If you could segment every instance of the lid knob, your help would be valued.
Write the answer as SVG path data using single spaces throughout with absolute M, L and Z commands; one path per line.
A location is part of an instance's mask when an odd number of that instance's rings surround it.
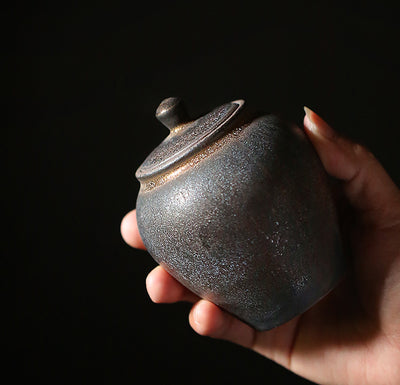
M 190 120 L 183 103 L 181 98 L 175 97 L 169 97 L 161 102 L 156 111 L 156 118 L 164 125 L 171 130 L 180 125 Z

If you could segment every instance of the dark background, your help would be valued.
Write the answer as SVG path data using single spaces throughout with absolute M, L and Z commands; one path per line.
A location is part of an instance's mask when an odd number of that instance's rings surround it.
M 178 95 L 185 99 L 190 113 L 195 116 L 233 99 L 244 98 L 248 103 L 271 112 L 278 112 L 301 125 L 304 104 L 316 110 L 341 132 L 367 145 L 376 154 L 398 185 L 400 181 L 398 110 L 399 106 L 398 11 L 382 4 L 310 2 L 209 2 L 169 1 L 158 4 L 149 1 L 142 4 L 110 2 L 89 7 L 61 2 L 18 4 L 2 10 L 3 21 L 13 20 L 3 51 L 7 78 L 12 80 L 12 89 L 7 98 L 15 104 L 5 131 L 6 164 L 3 209 L 6 230 L 2 244 L 2 265 L 4 294 L 3 318 L 8 323 L 3 330 L 2 349 L 7 355 L 0 381 L 11 384 L 115 383 L 210 384 L 244 384 L 263 383 L 306 384 L 310 383 L 256 354 L 232 344 L 197 336 L 187 323 L 189 304 L 154 305 L 146 295 L 144 279 L 156 263 L 144 252 L 132 250 L 120 239 L 119 228 L 121 217 L 134 207 L 139 186 L 133 172 L 168 132 L 154 119 L 154 112 L 161 99 Z

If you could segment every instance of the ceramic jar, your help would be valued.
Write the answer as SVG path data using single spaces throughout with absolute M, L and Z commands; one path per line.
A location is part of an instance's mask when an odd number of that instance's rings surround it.
M 301 129 L 272 115 L 259 115 L 248 112 L 243 99 L 228 103 L 195 120 L 189 119 L 180 99 L 168 98 L 161 103 L 156 113 L 157 118 L 170 129 L 169 135 L 146 159 L 135 174 L 142 185 L 137 200 L 137 216 L 139 231 L 147 249 L 156 261 L 181 283 L 199 296 L 211 301 L 258 330 L 271 329 L 302 313 L 324 296 L 338 283 L 345 270 L 342 246 L 335 207 L 328 178 L 311 144 Z

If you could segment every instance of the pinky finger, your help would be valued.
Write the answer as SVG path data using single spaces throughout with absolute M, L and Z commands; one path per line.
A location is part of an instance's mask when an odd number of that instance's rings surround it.
M 257 332 L 249 326 L 223 310 L 216 305 L 206 300 L 199 300 L 193 307 L 189 315 L 189 322 L 191 326 L 198 334 L 214 338 L 226 340 L 243 346 L 249 348 L 253 346 Z
M 152 301 L 156 303 L 172 303 L 181 301 L 192 302 L 197 302 L 200 298 L 185 287 L 176 280 L 160 266 L 158 266 L 149 273 L 146 280 L 146 285 L 148 293 Z

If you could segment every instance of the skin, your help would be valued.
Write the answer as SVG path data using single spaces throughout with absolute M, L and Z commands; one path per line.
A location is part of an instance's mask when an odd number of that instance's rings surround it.
M 253 350 L 303 377 L 321 384 L 386 384 L 400 384 L 400 191 L 377 160 L 367 149 L 340 136 L 314 112 L 305 107 L 304 129 L 316 150 L 328 174 L 338 180 L 338 198 L 344 239 L 348 247 L 348 256 L 351 265 L 348 274 L 338 287 L 307 312 L 276 328 L 265 332 L 258 332 L 206 300 L 201 299 L 180 284 L 161 267 L 157 267 L 147 276 L 146 283 L 149 296 L 156 303 L 171 303 L 179 301 L 188 301 L 194 303 L 189 315 L 190 326 L 198 333 L 205 336 L 227 340 Z M 145 249 L 137 228 L 135 209 L 125 216 L 121 224 L 121 232 L 124 239 L 132 247 Z

